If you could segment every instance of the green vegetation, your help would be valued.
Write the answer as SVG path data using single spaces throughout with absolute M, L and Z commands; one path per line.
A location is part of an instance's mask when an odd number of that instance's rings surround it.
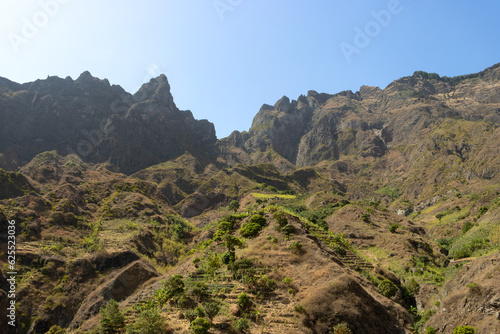
M 252 303 L 250 299 L 247 295 L 246 293 L 242 293 L 238 295 L 237 300 L 237 305 L 243 310 L 247 310 L 251 307 Z
M 392 186 L 390 184 L 374 192 L 377 194 L 383 195 L 387 196 L 393 200 L 397 199 L 399 196 L 400 189 Z
M 428 327 L 427 328 L 425 334 L 436 334 L 436 331 L 434 327 L 430 326 Z
M 388 298 L 391 298 L 397 294 L 398 288 L 392 281 L 385 279 L 379 283 L 378 288 L 381 294 Z
M 348 334 L 352 333 L 350 329 L 344 324 L 340 323 L 333 327 L 332 331 L 329 333 L 334 334 Z
M 469 231 L 463 236 L 453 243 L 453 244 L 450 248 L 450 255 L 455 259 L 465 258 L 473 255 L 477 250 L 485 249 L 489 242 L 488 238 L 490 234 L 490 230 L 483 228 L 474 228 Z
M 398 224 L 391 224 L 389 227 L 389 231 L 392 233 L 396 233 L 397 229 L 401 226 Z
M 67 333 L 66 329 L 64 329 L 57 325 L 53 325 L 45 334 L 67 334 Z
M 235 324 L 235 328 L 241 332 L 243 332 L 250 327 L 247 319 L 243 318 L 238 318 L 240 319 L 237 319 Z
M 296 195 L 286 194 L 274 194 L 256 193 L 251 193 L 252 196 L 258 199 L 271 199 L 275 198 L 282 199 L 295 199 L 296 197 Z
M 258 224 L 254 223 L 245 223 L 240 230 L 240 233 L 243 237 L 248 238 L 253 238 L 257 236 L 262 229 L 262 226 Z
M 248 238 L 253 238 L 257 236 L 262 229 L 267 223 L 267 219 L 260 215 L 253 215 L 249 220 L 249 221 L 242 226 L 240 230 L 240 233 L 243 237 Z
M 292 241 L 288 247 L 288 248 L 292 253 L 298 255 L 302 254 L 303 250 L 302 251 L 302 246 L 303 246 L 301 242 L 297 241 Z
M 99 325 L 99 330 L 104 333 L 117 333 L 120 329 L 124 327 L 125 323 L 125 318 L 123 314 L 119 309 L 118 303 L 113 299 L 108 301 L 105 307 L 100 309 L 101 318 Z
M 127 334 L 160 334 L 164 333 L 166 325 L 166 321 L 163 317 L 158 309 L 149 309 L 143 310 L 135 320 L 135 322 L 127 326 Z
M 474 328 L 470 326 L 458 326 L 453 329 L 453 334 L 475 334 L 476 332 Z
M 191 322 L 191 332 L 194 334 L 207 334 L 211 326 L 210 322 L 204 318 L 200 317 Z
M 233 200 L 233 202 L 232 200 L 228 206 L 228 209 L 233 211 L 236 212 L 240 206 L 239 202 L 237 200 Z

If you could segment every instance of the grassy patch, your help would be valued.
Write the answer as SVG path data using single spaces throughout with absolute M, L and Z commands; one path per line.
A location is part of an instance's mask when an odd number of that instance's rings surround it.
M 284 194 L 273 194 L 255 193 L 251 193 L 251 194 L 254 198 L 265 199 L 271 199 L 275 198 L 284 199 L 295 199 L 296 197 L 296 195 Z

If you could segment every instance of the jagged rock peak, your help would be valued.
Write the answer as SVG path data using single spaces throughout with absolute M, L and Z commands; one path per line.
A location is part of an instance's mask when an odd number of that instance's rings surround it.
M 89 71 L 85 71 L 80 74 L 80 75 L 75 82 L 78 85 L 86 85 L 98 83 L 102 83 L 109 87 L 110 85 L 108 79 L 100 79 L 96 77 L 93 77 Z
M 263 104 L 260 109 L 259 112 L 270 110 L 273 110 L 274 108 L 274 107 L 268 104 Z
M 283 96 L 282 98 L 275 103 L 274 108 L 276 110 L 285 112 L 285 113 L 289 111 L 290 109 L 290 101 L 288 97 L 287 96 Z
M 159 76 L 151 79 L 148 83 L 144 83 L 138 91 L 134 95 L 134 101 L 141 102 L 147 100 L 154 100 L 160 102 L 164 104 L 174 104 L 172 94 L 171 96 L 170 87 L 167 77 L 163 74 Z

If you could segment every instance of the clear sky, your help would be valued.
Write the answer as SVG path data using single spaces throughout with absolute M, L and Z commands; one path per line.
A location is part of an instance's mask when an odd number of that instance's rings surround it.
M 357 91 L 361 85 L 385 87 L 393 80 L 420 70 L 452 76 L 477 72 L 500 61 L 500 1 L 430 0 L 181 0 L 0 0 L 0 76 L 22 83 L 53 75 L 76 78 L 85 70 L 133 93 L 145 82 L 163 73 L 168 77 L 176 104 L 181 109 L 190 109 L 196 118 L 214 122 L 219 139 L 228 136 L 232 130 L 248 130 L 262 103 L 273 104 L 284 95 L 294 99 L 310 90 L 333 93 L 348 89 Z

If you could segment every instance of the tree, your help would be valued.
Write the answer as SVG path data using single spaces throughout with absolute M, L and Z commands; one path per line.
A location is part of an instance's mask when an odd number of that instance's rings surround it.
M 249 223 L 254 223 L 260 225 L 262 227 L 264 227 L 267 223 L 267 222 L 266 218 L 260 215 L 254 215 L 249 219 Z
M 231 235 L 227 235 L 225 239 L 225 245 L 229 251 L 235 251 L 235 247 L 242 248 L 244 244 L 243 243 L 240 239 Z
M 233 210 L 235 212 L 239 209 L 240 205 L 238 201 L 236 200 L 232 200 L 234 201 L 231 201 L 228 207 L 229 210 Z
M 160 313 L 158 309 L 154 309 L 147 309 L 141 312 L 137 318 L 134 323 L 130 324 L 127 328 L 127 333 L 132 334 L 161 334 L 165 331 L 166 321 Z
M 274 213 L 272 217 L 276 220 L 276 221 L 280 227 L 283 227 L 288 224 L 288 222 L 287 215 L 282 211 L 278 211 Z
M 105 307 L 100 309 L 101 317 L 99 327 L 100 331 L 106 333 L 114 333 L 119 331 L 124 325 L 125 318 L 123 314 L 119 309 L 118 303 L 113 299 L 108 301 Z
M 235 262 L 236 258 L 235 252 L 233 251 L 228 251 L 223 254 L 221 258 L 223 264 L 228 265 Z
M 191 330 L 193 334 L 206 334 L 210 328 L 211 326 L 210 322 L 207 320 L 203 318 L 197 318 L 191 322 Z
M 240 233 L 243 237 L 248 238 L 253 238 L 257 236 L 261 230 L 262 228 L 262 226 L 256 223 L 251 223 L 249 222 L 242 226 L 241 230 L 240 228 Z
M 163 288 L 161 288 L 162 301 L 159 303 L 163 302 L 164 303 L 172 299 L 176 300 L 185 292 L 185 288 L 182 275 L 174 275 L 169 278 L 166 282 L 163 282 Z M 157 299 L 159 294 L 161 293 L 157 293 Z

